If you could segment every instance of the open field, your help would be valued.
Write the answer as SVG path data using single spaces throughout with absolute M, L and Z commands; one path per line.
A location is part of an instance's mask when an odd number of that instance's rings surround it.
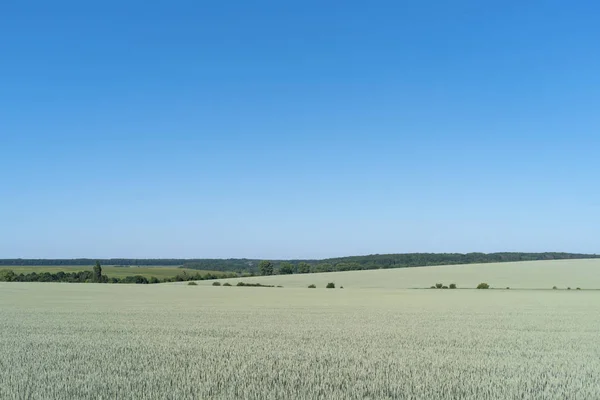
M 120 285 L 41 283 L 0 283 L 0 399 L 42 398 L 47 399 L 189 399 L 479 399 L 600 399 L 600 345 L 597 338 L 600 325 L 600 291 L 530 291 L 339 289 L 327 290 L 193 286 L 171 284 L 151 285 Z
M 149 266 L 139 267 L 135 266 L 129 267 L 102 266 L 102 272 L 109 277 L 123 278 L 127 276 L 140 275 L 149 278 L 153 276 L 161 279 L 174 277 L 185 272 L 192 275 L 198 273 L 205 274 L 210 272 L 217 275 L 223 273 L 218 271 L 204 271 L 200 270 L 184 269 L 172 266 Z M 59 266 L 55 267 L 49 266 L 1 266 L 0 270 L 5 269 L 13 270 L 16 274 L 23 273 L 29 273 L 34 272 L 38 273 L 48 272 L 52 273 L 63 272 L 92 271 L 93 266 Z
M 288 287 L 306 288 L 311 283 L 322 289 L 328 282 L 333 282 L 338 286 L 342 285 L 346 288 L 381 288 L 385 289 L 428 288 L 436 283 L 456 283 L 459 288 L 474 288 L 481 282 L 489 283 L 494 288 L 549 289 L 556 286 L 560 289 L 581 287 L 583 289 L 600 289 L 600 259 L 583 259 L 577 260 L 540 261 L 505 263 L 477 264 L 373 270 L 275 276 L 227 279 L 232 285 L 239 281 L 251 282 Z M 206 281 L 198 284 L 212 284 Z

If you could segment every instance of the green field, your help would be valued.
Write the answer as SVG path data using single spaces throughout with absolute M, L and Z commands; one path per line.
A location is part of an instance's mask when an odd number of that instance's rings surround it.
M 174 285 L 117 285 L 50 283 L 1 283 L 0 295 L 0 399 L 194 399 L 492 399 L 600 399 L 600 347 L 597 340 L 600 323 L 600 291 L 482 290 L 437 290 L 254 288 Z
M 234 284 L 240 281 L 283 286 L 287 288 L 291 287 L 304 288 L 313 283 L 322 289 L 329 282 L 349 288 L 395 289 L 428 288 L 436 283 L 450 284 L 455 283 L 461 288 L 474 288 L 481 282 L 489 283 L 493 288 L 536 289 L 550 289 L 555 286 L 561 289 L 571 288 L 600 289 L 600 259 L 582 259 L 578 260 L 565 260 L 456 265 L 429 267 L 422 267 L 308 274 L 266 276 L 228 279 L 227 281 Z M 198 284 L 212 284 L 205 281 Z
M 149 278 L 153 276 L 160 279 L 174 277 L 185 272 L 192 275 L 197 273 L 204 274 L 211 272 L 216 275 L 223 274 L 223 272 L 215 271 L 205 271 L 179 268 L 174 266 L 162 266 L 126 267 L 102 266 L 102 273 L 110 277 L 123 278 L 127 276 L 140 275 Z M 33 272 L 39 273 L 48 272 L 52 273 L 63 272 L 91 271 L 93 266 L 62 266 L 58 267 L 44 266 L 1 266 L 0 270 L 5 269 L 9 269 L 18 274 L 22 273 L 27 274 Z

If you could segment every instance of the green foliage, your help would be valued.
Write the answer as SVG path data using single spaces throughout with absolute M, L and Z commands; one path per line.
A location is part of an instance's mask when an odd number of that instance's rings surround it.
M 265 276 L 269 275 L 273 275 L 273 271 L 274 267 L 272 262 L 267 260 L 264 260 L 259 263 L 259 270 L 261 274 L 261 275 Z
M 15 278 L 16 274 L 15 275 L 14 271 L 6 269 L 7 270 L 2 269 L 1 271 L 0 269 L 0 281 L 8 282 L 12 282 Z
M 326 288 L 331 289 L 331 288 L 335 288 L 335 284 L 332 282 L 328 283 L 326 286 Z
M 435 286 L 436 288 L 441 289 L 443 286 L 443 284 L 441 283 L 436 283 Z
M 506 287 L 507 290 L 510 290 L 510 287 Z
M 457 287 L 458 286 L 454 283 L 451 283 L 449 286 L 450 289 L 456 289 Z
M 135 275 L 133 276 L 129 276 L 124 278 L 120 280 L 120 283 L 124 283 L 141 284 L 148 284 L 149 280 L 145 277 L 140 275 Z
M 480 283 L 479 285 L 478 283 L 477 289 L 489 289 L 489 284 L 485 283 Z
M 429 288 L 431 289 L 436 289 L 436 286 L 434 285 Z
M 337 271 L 348 270 L 343 268 L 343 264 L 340 264 L 340 268 L 339 270 L 334 267 L 331 263 L 325 263 L 327 262 L 323 263 L 320 263 L 311 267 L 311 272 L 315 273 L 326 272 L 332 272 Z
M 309 264 L 305 262 L 300 262 L 297 267 L 297 271 L 299 274 L 310 273 L 310 264 Z
M 581 288 L 579 287 L 577 287 L 576 290 L 581 290 Z
M 282 264 L 281 262 L 279 269 L 279 273 L 283 275 L 286 274 L 293 274 L 294 272 L 294 268 L 292 264 L 288 262 L 283 262 Z
M 571 290 L 571 287 L 567 287 L 567 290 Z
M 449 287 L 445 285 L 441 287 L 443 288 L 441 289 L 448 289 Z
M 152 275 L 149 279 L 149 283 L 152 284 L 160 283 L 160 280 L 157 278 L 153 276 Z
M 193 286 L 197 286 L 197 283 L 194 281 L 189 281 L 187 285 Z
M 405 254 L 391 254 L 343 257 L 320 260 L 289 260 L 284 262 L 294 265 L 293 270 L 297 273 L 365 270 L 385 268 L 400 268 L 421 266 L 503 262 L 544 260 L 600 258 L 600 255 L 568 253 L 473 253 L 407 253 Z M 234 272 L 238 275 L 260 273 L 259 260 L 244 259 L 118 259 L 102 259 L 98 260 L 102 265 L 135 266 L 174 266 L 190 269 Z M 0 259 L 0 266 L 89 266 L 94 264 L 96 260 L 88 259 Z M 272 265 L 281 269 L 281 265 L 284 261 L 272 261 Z
M 557 286 L 552 286 L 554 287 L 551 289 L 556 290 L 558 289 Z
M 99 261 L 96 261 L 95 265 L 93 268 L 93 281 L 96 282 L 102 282 L 102 270 L 101 265 Z
M 224 286 L 233 286 L 229 283 L 227 282 L 222 285 Z
M 309 288 L 316 288 L 316 285 L 312 284 L 307 287 Z
M 258 283 L 250 283 L 238 282 L 236 286 L 245 287 L 276 287 L 273 285 L 265 285 Z
M 45 272 L 39 273 L 33 272 L 25 274 L 16 274 L 11 270 L 0 270 L 0 280 L 12 282 L 59 282 L 82 283 L 91 282 L 104 283 L 108 283 L 109 281 L 108 277 L 101 274 L 99 279 L 96 274 L 95 276 L 94 271 L 78 271 L 70 273 L 62 272 L 62 271 L 55 273 Z
M 213 281 L 212 286 L 221 286 L 221 283 L 219 282 L 214 282 Z

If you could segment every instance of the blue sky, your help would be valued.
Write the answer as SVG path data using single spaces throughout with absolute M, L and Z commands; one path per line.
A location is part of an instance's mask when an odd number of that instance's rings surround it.
M 0 13 L 0 258 L 140 257 L 309 258 L 392 252 L 561 251 L 600 253 L 600 99 L 599 4 L 591 1 L 422 2 L 362 1 L 144 2 L 140 1 L 66 2 L 2 2 Z

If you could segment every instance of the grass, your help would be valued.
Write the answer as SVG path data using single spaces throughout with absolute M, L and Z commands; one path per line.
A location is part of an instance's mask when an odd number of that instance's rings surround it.
M 113 277 L 122 278 L 127 276 L 140 275 L 149 278 L 153 276 L 160 279 L 174 277 L 185 272 L 188 274 L 194 274 L 198 273 L 205 274 L 210 272 L 217 275 L 224 273 L 217 271 L 209 271 L 188 269 L 184 269 L 172 266 L 119 267 L 109 266 L 102 266 L 103 273 L 109 277 Z M 93 267 L 79 266 L 61 266 L 57 267 L 47 266 L 1 266 L 0 270 L 5 269 L 13 270 L 16 274 L 23 273 L 27 274 L 33 272 L 40 273 L 47 272 L 56 273 L 61 271 L 66 272 L 86 271 L 91 271 Z
M 444 282 L 455 283 L 459 289 L 474 289 L 480 282 L 487 282 L 493 288 L 530 289 L 550 289 L 555 285 L 562 287 L 579 287 L 583 289 L 600 289 L 600 259 L 585 259 L 583 260 L 566 260 L 479 264 L 371 270 L 309 274 L 265 276 L 258 277 L 227 279 L 234 285 L 241 280 L 248 283 L 257 282 L 272 285 L 282 285 L 287 288 L 306 288 L 310 284 L 314 284 L 319 288 L 325 288 L 328 282 L 335 282 L 349 289 L 360 288 L 400 289 L 409 288 L 430 288 L 433 283 Z
M 199 285 L 194 291 L 177 284 L 153 285 L 113 285 L 34 283 L 0 283 L 0 398 L 94 399 L 99 398 L 140 399 L 145 398 L 292 399 L 486 399 L 541 398 L 550 400 L 571 398 L 600 399 L 600 358 L 598 353 L 597 328 L 600 324 L 600 292 L 559 290 L 477 291 L 356 289 L 332 290 L 303 288 L 274 290 L 226 290 Z

